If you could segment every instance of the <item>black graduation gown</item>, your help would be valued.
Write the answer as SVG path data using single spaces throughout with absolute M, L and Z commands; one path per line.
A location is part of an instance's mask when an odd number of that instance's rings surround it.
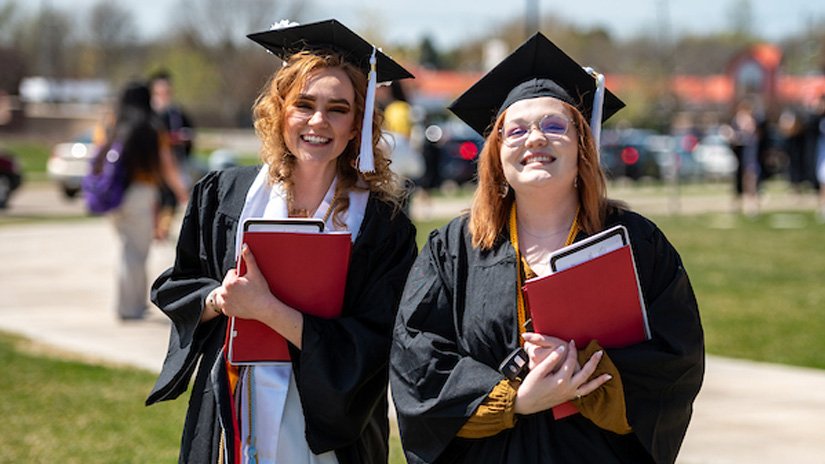
M 517 326 L 517 256 L 506 235 L 491 251 L 482 252 L 472 246 L 466 216 L 455 219 L 445 227 L 431 233 L 410 274 L 398 313 L 391 355 L 391 386 L 406 455 L 409 463 L 456 462 L 481 463 L 673 463 L 683 438 L 704 373 L 703 335 L 696 300 L 678 254 L 655 225 L 636 213 L 614 211 L 607 219 L 607 227 L 623 223 L 629 232 L 649 317 L 653 339 L 627 348 L 605 350 L 620 372 L 625 391 L 628 420 L 634 432 L 622 436 L 599 428 L 579 414 L 555 421 L 550 412 L 518 417 L 515 427 L 483 439 L 462 439 L 455 435 L 503 376 L 498 371 L 499 363 L 519 344 Z M 598 282 L 593 282 L 593 291 L 598 291 Z
M 305 316 L 301 351 L 291 346 L 293 367 L 306 421 L 306 436 L 310 449 L 316 453 L 335 450 L 340 463 L 386 463 L 388 453 L 387 384 L 392 325 L 408 271 L 416 255 L 415 228 L 405 215 L 386 203 L 370 196 L 360 232 L 353 246 L 342 317 L 334 320 Z M 224 422 L 232 444 L 231 412 L 225 366 L 221 352 L 228 318 L 220 317 L 199 325 L 205 299 L 209 292 L 220 284 L 226 272 L 234 266 L 236 228 L 247 192 L 260 167 L 244 167 L 211 173 L 195 186 L 181 229 L 175 263 L 154 282 L 151 299 L 173 321 L 168 352 L 157 383 L 147 400 L 147 404 L 176 398 L 188 388 L 193 371 L 199 366 L 194 383 L 182 439 L 180 463 L 217 463 L 221 426 Z

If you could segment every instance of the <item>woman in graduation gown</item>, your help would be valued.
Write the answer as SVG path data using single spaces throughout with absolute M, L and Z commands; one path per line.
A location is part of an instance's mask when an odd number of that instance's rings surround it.
M 397 180 L 390 170 L 388 156 L 380 147 L 380 117 L 373 118 L 372 97 L 376 82 L 412 76 L 407 71 L 335 20 L 304 25 L 288 24 L 249 37 L 286 61 L 262 91 L 254 107 L 256 133 L 262 140 L 263 167 L 245 167 L 210 173 L 196 185 L 181 228 L 174 265 L 155 281 L 151 298 L 173 322 L 168 353 L 156 385 L 146 404 L 176 398 L 186 390 L 197 368 L 182 440 L 180 463 L 246 462 L 276 463 L 385 463 L 388 455 L 388 361 L 393 320 L 408 271 L 416 255 L 415 228 L 398 207 Z M 283 304 L 271 293 L 248 247 L 239 249 L 239 229 L 246 218 L 278 218 L 308 216 L 324 220 L 327 230 L 349 230 L 353 243 L 341 318 L 324 319 L 304 314 Z M 288 340 L 291 362 L 238 368 L 226 362 L 225 340 L 229 316 L 260 320 Z M 247 273 L 240 277 L 235 270 L 238 259 L 244 259 Z M 324 262 L 294 262 L 287 265 L 321 267 Z
M 450 109 L 481 134 L 489 131 L 479 162 L 479 180 L 471 211 L 431 234 L 410 272 L 398 313 L 391 355 L 391 383 L 405 454 L 410 463 L 674 463 L 704 374 L 703 334 L 694 295 L 678 254 L 654 223 L 606 198 L 606 185 L 591 129 L 625 105 L 591 76 L 541 34 L 536 34 L 452 104 Z M 550 252 L 616 225 L 623 225 L 628 231 L 649 320 L 651 338 L 628 347 L 605 349 L 595 339 L 581 347 L 573 342 L 531 332 L 531 311 L 520 288 L 528 277 L 547 275 Z M 516 350 L 525 353 L 529 367 L 508 380 L 500 368 Z M 551 408 L 569 401 L 580 412 L 556 420 Z M 587 291 L 598 292 L 603 277 L 583 284 Z M 594 94 L 605 103 L 593 105 Z

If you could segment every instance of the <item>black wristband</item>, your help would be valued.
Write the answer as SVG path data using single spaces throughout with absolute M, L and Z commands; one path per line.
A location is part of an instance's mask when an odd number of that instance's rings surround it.
M 500 365 L 499 370 L 505 377 L 511 381 L 514 381 L 518 378 L 523 378 L 529 370 L 528 365 L 529 357 L 522 347 L 518 347 L 510 353 Z

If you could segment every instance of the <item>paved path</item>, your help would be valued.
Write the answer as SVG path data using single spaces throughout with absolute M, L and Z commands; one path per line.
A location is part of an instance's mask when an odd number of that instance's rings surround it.
M 117 243 L 112 227 L 104 217 L 85 220 L 27 224 L 8 224 L 0 227 L 0 320 L 0 329 L 22 334 L 38 342 L 77 354 L 91 361 L 135 366 L 152 371 L 159 370 L 166 348 L 169 324 L 157 309 L 153 309 L 146 320 L 127 323 L 117 322 L 112 309 Z M 710 357 L 705 384 L 696 404 L 694 417 L 679 459 L 682 464 L 771 463 L 825 463 L 825 371 Z M 159 244 L 153 248 L 150 258 L 150 275 L 155 276 L 172 263 L 174 250 L 172 244 Z M 442 201 L 429 212 L 434 215 L 466 206 L 464 200 L 448 206 Z M 25 210 L 33 200 L 21 195 L 17 207 Z M 15 215 L 13 211 L 0 214 L 0 220 Z M 50 194 L 41 192 L 41 196 L 48 198 Z

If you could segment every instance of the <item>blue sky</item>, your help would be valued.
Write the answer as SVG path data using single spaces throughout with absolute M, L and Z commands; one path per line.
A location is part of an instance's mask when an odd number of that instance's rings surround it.
M 335 17 L 356 31 L 375 27 L 391 43 L 418 43 L 426 34 L 440 47 L 451 48 L 468 39 L 482 36 L 511 19 L 522 20 L 528 2 L 537 2 L 541 16 L 553 14 L 577 25 L 604 27 L 617 37 L 622 38 L 656 30 L 659 18 L 666 17 L 674 33 L 708 33 L 726 29 L 730 23 L 730 10 L 739 0 L 447 0 L 300 0 L 308 3 L 302 23 Z M 825 3 L 821 0 L 750 0 L 754 31 L 769 40 L 778 40 L 796 31 L 803 31 L 815 23 L 825 21 Z M 121 4 L 134 12 L 145 34 L 150 36 L 162 32 L 167 26 L 161 18 L 166 17 L 177 0 L 110 0 Z M 81 11 L 98 0 L 18 0 L 18 4 L 25 3 L 28 9 L 46 3 L 67 11 Z M 553 31 L 542 31 L 551 35 Z

